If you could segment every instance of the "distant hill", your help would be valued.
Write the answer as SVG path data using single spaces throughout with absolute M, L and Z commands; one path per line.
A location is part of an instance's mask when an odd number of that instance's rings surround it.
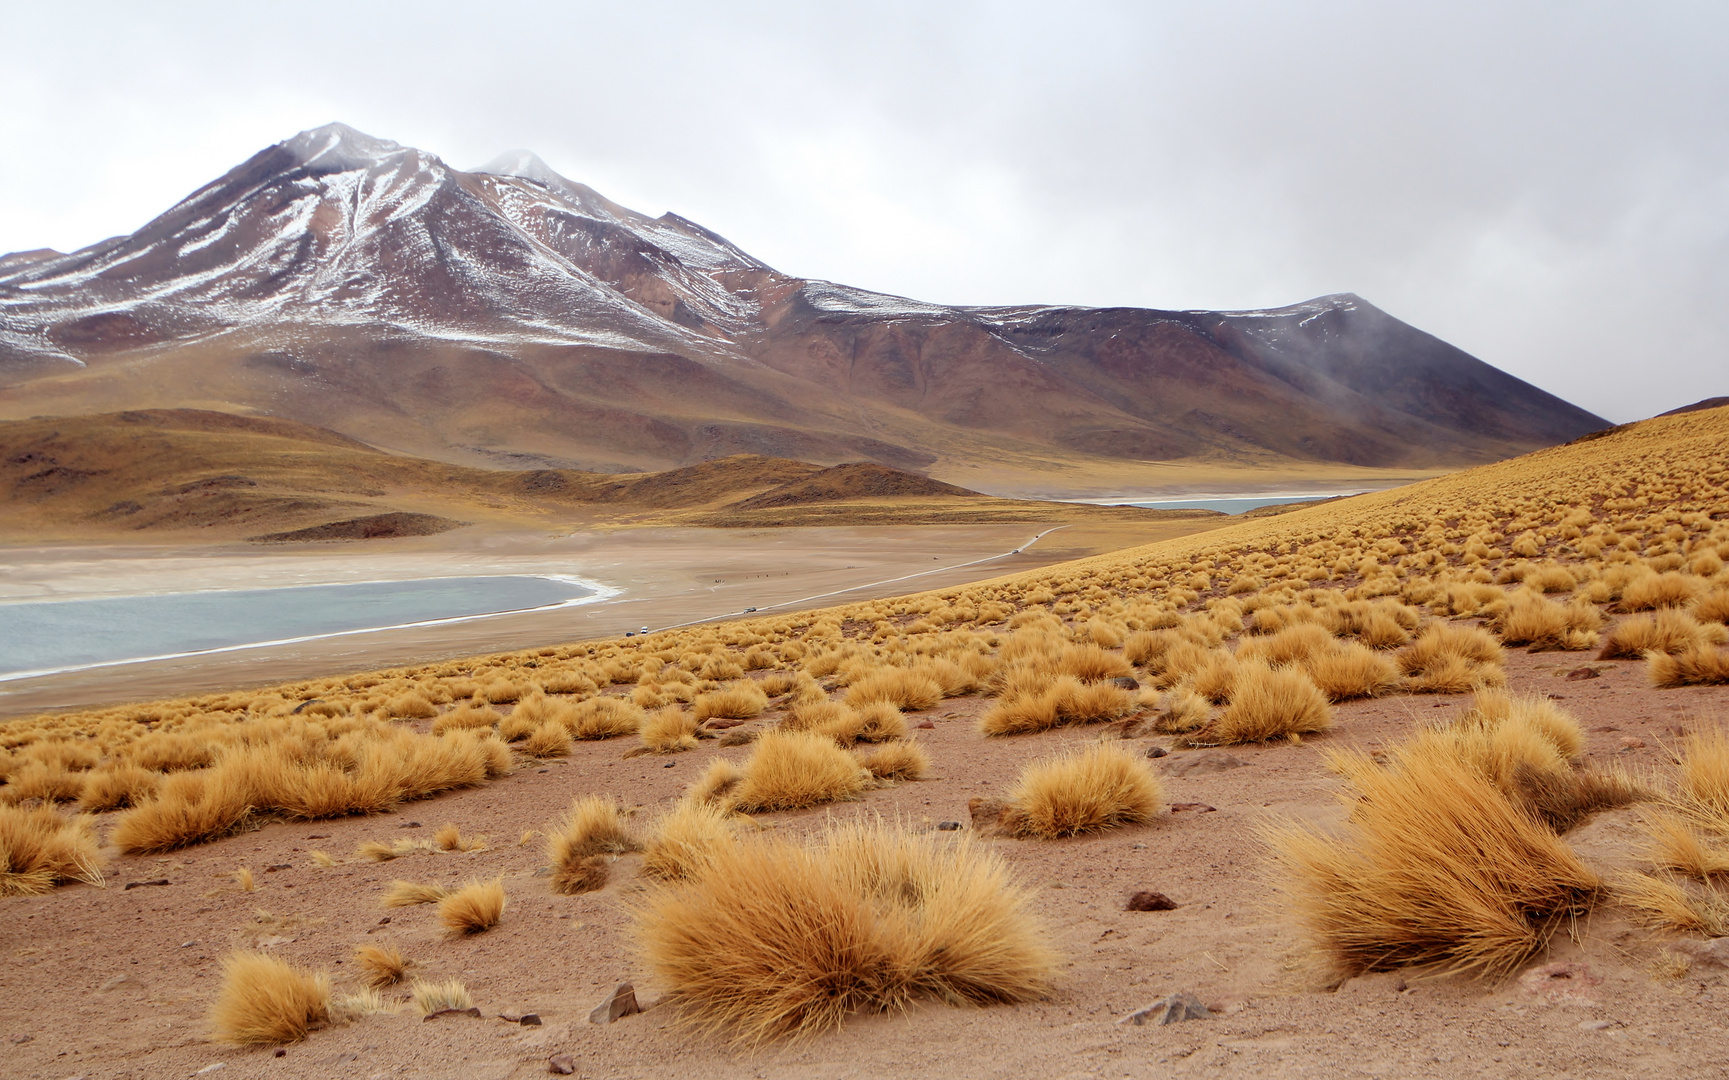
M 663 472 L 611 475 L 569 470 L 508 470 L 475 468 L 381 451 L 333 431 L 289 421 L 178 408 L 0 422 L 0 540 L 127 538 L 223 541 L 254 539 L 278 542 L 380 539 L 427 535 L 481 523 L 523 528 L 581 525 L 696 524 L 763 527 L 817 524 L 959 523 L 1071 520 L 1157 521 L 1174 519 L 1169 512 L 1002 500 L 871 463 L 831 466 L 742 454 Z
M 1002 489 L 1029 490 L 1017 476 L 1059 489 L 1099 470 L 1133 478 L 1137 462 L 1204 462 L 1236 467 L 1319 463 L 1365 469 L 1435 469 L 1498 459 L 1607 427 L 1605 421 L 1500 371 L 1346 293 L 1272 310 L 1221 312 L 1059 306 L 957 307 L 925 303 L 780 273 L 704 227 L 670 213 L 654 219 L 620 206 L 520 151 L 468 173 L 425 153 L 332 124 L 267 148 L 136 231 L 69 254 L 41 249 L 0 257 L 0 418 L 190 406 L 311 422 L 392 450 L 483 467 L 658 471 L 740 453 L 829 464 L 864 460 L 948 478 L 994 476 Z

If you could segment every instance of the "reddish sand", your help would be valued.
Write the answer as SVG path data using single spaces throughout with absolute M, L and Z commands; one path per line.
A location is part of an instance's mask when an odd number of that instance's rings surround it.
M 581 744 L 568 760 L 523 766 L 509 779 L 372 818 L 277 825 L 161 858 L 115 857 L 106 890 L 76 884 L 36 898 L 5 900 L 5 991 L 0 1007 L 8 1077 L 185 1077 L 222 1062 L 221 1077 L 528 1077 L 546 1075 L 550 1055 L 571 1054 L 586 1077 L 1017 1077 L 1312 1076 L 1683 1077 L 1726 1075 L 1723 968 L 1663 982 L 1646 969 L 1668 938 L 1631 926 L 1617 908 L 1603 908 L 1538 961 L 1583 964 L 1565 978 L 1531 973 L 1502 985 L 1373 975 L 1332 992 L 1268 889 L 1254 827 L 1272 816 L 1341 819 L 1320 751 L 1327 745 L 1375 746 L 1468 705 L 1469 698 L 1401 697 L 1340 707 L 1336 734 L 1300 745 L 1229 750 L 1244 766 L 1167 780 L 1167 798 L 1218 808 L 1170 813 L 1154 824 L 1061 843 L 990 840 L 1037 892 L 1036 909 L 1067 958 L 1058 991 L 1046 1002 L 981 1010 L 921 1004 L 909 1015 L 863 1016 L 805 1044 L 744 1056 L 679 1029 L 672 1008 L 651 1006 L 665 991 L 633 956 L 626 909 L 641 889 L 634 856 L 620 860 L 603 892 L 564 898 L 547 889 L 540 837 L 518 847 L 518 836 L 552 821 L 575 795 L 615 794 L 651 818 L 717 753 L 741 759 L 749 748 L 702 748 L 673 758 L 623 758 L 631 740 Z M 463 979 L 484 1015 L 424 1021 L 410 1009 L 315 1033 L 283 1054 L 209 1044 L 204 1021 L 226 951 L 253 946 L 348 980 L 355 944 L 394 941 L 414 959 L 421 976 Z M 1650 691 L 1640 662 L 1590 663 L 1602 677 L 1568 682 L 1563 673 L 1590 662 L 1582 654 L 1518 653 L 1508 659 L 1514 690 L 1549 692 L 1582 719 L 1592 759 L 1655 768 L 1679 731 L 1729 716 L 1729 688 Z M 1025 760 L 1099 733 L 1095 728 L 985 741 L 971 725 L 983 701 L 954 699 L 925 714 L 935 727 L 915 732 L 933 754 L 938 779 L 871 792 L 858 803 L 760 818 L 767 827 L 806 831 L 832 814 L 884 813 L 924 826 L 966 818 L 970 796 L 1002 792 Z M 504 874 L 510 904 L 498 928 L 467 940 L 445 938 L 430 907 L 384 910 L 378 901 L 393 878 L 449 883 Z M 418 854 L 381 865 L 355 859 L 361 841 L 427 836 L 446 821 L 491 838 L 493 849 L 471 854 Z M 1628 859 L 1634 810 L 1603 813 L 1568 837 L 1601 870 Z M 1117 1018 L 1168 993 L 1191 990 L 1216 1008 L 1212 1017 L 1161 1028 L 1118 1025 Z M 587 1023 L 587 1012 L 617 980 L 633 980 L 648 1011 L 606 1027 Z M 1182 905 L 1168 912 L 1125 912 L 1126 896 L 1139 889 L 1164 891 Z M 545 1025 L 526 1029 L 497 1016 L 526 1009 L 540 1013 Z M 258 890 L 240 893 L 229 876 L 240 865 L 254 870 Z M 1162 761 L 1180 763 L 1220 751 L 1182 751 Z M 311 851 L 328 851 L 340 865 L 317 868 Z

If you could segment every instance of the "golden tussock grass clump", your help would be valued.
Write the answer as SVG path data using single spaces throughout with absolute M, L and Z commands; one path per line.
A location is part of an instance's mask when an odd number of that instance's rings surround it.
M 1230 698 L 1237 679 L 1239 664 L 1236 656 L 1222 648 L 1212 650 L 1189 670 L 1178 684 L 1204 697 L 1214 704 L 1222 704 Z
M 875 671 L 849 684 L 844 700 L 847 705 L 857 708 L 881 702 L 890 703 L 902 710 L 919 711 L 931 708 L 940 703 L 944 696 L 942 685 L 928 674 L 912 669 L 889 668 Z
M 574 745 L 568 729 L 556 720 L 548 720 L 534 727 L 522 744 L 526 753 L 538 758 L 550 758 L 567 756 L 572 752 Z
M 1187 689 L 1179 688 L 1168 695 L 1164 700 L 1160 711 L 1154 722 L 1155 730 L 1165 734 L 1182 734 L 1201 730 L 1212 717 L 1212 702 L 1204 696 Z
M 243 866 L 234 871 L 231 876 L 240 890 L 244 892 L 251 892 L 256 890 L 256 880 L 250 868 Z
M 361 971 L 361 982 L 370 989 L 381 989 L 395 985 L 403 979 L 411 962 L 396 945 L 359 945 L 355 951 L 354 958 Z
M 682 880 L 701 873 L 717 850 L 735 845 L 739 839 L 734 815 L 730 810 L 691 799 L 683 799 L 660 818 L 652 836 L 643 849 L 643 873 L 662 880 Z
M 1030 897 L 1014 883 L 1000 858 L 966 840 L 939 841 L 880 823 L 833 825 L 804 845 L 783 837 L 756 838 L 720 849 L 696 878 L 655 890 L 633 914 L 641 954 L 685 1022 L 701 1031 L 728 1035 L 736 1045 L 753 1046 L 779 1039 L 806 1037 L 837 1027 L 851 1013 L 897 1010 L 922 997 L 972 1006 L 1035 1000 L 1049 992 L 1059 961 L 1028 912 Z
M 899 739 L 882 743 L 867 754 L 861 756 L 861 762 L 874 778 L 882 782 L 921 781 L 929 775 L 931 763 L 928 753 L 915 740 Z
M 1598 643 L 1602 616 L 1596 606 L 1584 601 L 1562 604 L 1547 599 L 1539 593 L 1521 590 L 1512 596 L 1505 611 L 1496 622 L 1502 641 L 1511 645 L 1529 645 L 1567 650 L 1580 650 L 1593 647 Z
M 818 733 L 772 730 L 764 733 L 756 742 L 754 750 L 744 768 L 744 776 L 729 793 L 733 806 L 745 812 L 797 809 L 856 797 L 867 785 L 871 776 L 850 754 L 838 747 L 833 740 Z
M 69 819 L 50 807 L 21 808 L 12 806 L 0 806 L 0 897 L 41 894 L 66 881 L 80 881 L 99 886 L 104 882 L 100 867 L 100 851 L 87 818 Z
M 483 838 L 467 838 L 462 835 L 460 827 L 453 823 L 446 823 L 437 829 L 434 834 L 433 843 L 437 850 L 447 852 L 469 852 L 487 850 L 487 844 Z
M 1407 680 L 1406 687 L 1413 692 L 1453 694 L 1468 692 L 1480 686 L 1505 686 L 1502 645 L 1482 627 L 1433 622 L 1425 629 L 1413 643 L 1399 652 L 1396 659 Z
M 1639 659 L 1649 652 L 1680 653 L 1699 645 L 1722 644 L 1729 635 L 1729 629 L 1713 624 L 1701 623 L 1685 610 L 1674 608 L 1662 608 L 1652 613 L 1628 616 L 1620 621 L 1610 632 L 1599 655 L 1599 659 Z
M 757 685 L 768 697 L 773 698 L 786 694 L 800 685 L 799 673 L 781 670 L 771 672 L 758 681 Z
M 1338 836 L 1296 823 L 1273 826 L 1264 833 L 1293 913 L 1315 940 L 1339 978 L 1405 966 L 1504 978 L 1538 952 L 1564 920 L 1585 914 L 1603 888 L 1600 879 L 1554 833 L 1456 755 L 1445 740 L 1419 739 L 1394 750 L 1386 768 L 1361 753 L 1338 753 L 1331 760 L 1350 786 L 1339 796 L 1351 812 L 1348 826 Z
M 695 721 L 699 723 L 710 718 L 749 719 L 761 715 L 768 703 L 768 695 L 752 681 L 741 685 L 698 695 L 693 702 Z
M 411 691 L 390 698 L 383 710 L 386 717 L 393 719 L 423 719 L 438 716 L 437 707 L 423 694 L 417 691 Z
M 1162 808 L 1161 785 L 1145 759 L 1114 744 L 1095 744 L 1083 750 L 1067 752 L 1028 764 L 1022 771 L 1009 797 L 1009 806 L 1003 817 L 1003 825 L 1015 836 L 1052 839 L 1151 821 Z
M 1136 704 L 1132 692 L 1107 683 L 1085 685 L 1071 676 L 1059 676 L 1038 690 L 1013 689 L 982 715 L 978 723 L 980 733 L 991 736 L 1031 733 L 1071 724 L 1100 723 L 1116 720 L 1134 711 Z
M 1334 703 L 1383 695 L 1398 690 L 1402 681 L 1397 665 L 1383 654 L 1356 642 L 1336 642 L 1306 659 L 1304 666 L 1311 679 L 1327 698 Z
M 1708 592 L 1701 593 L 1694 601 L 1690 609 L 1695 619 L 1706 623 L 1729 624 L 1729 586 L 1718 586 Z
M 382 902 L 385 907 L 389 908 L 413 906 L 431 903 L 437 903 L 449 895 L 449 891 L 441 886 L 429 883 L 417 883 L 399 879 L 392 882 Z
M 1639 872 L 1627 872 L 1618 876 L 1614 883 L 1615 897 L 1648 924 L 1686 933 L 1698 933 L 1711 938 L 1729 936 L 1729 896 L 1707 882 L 1690 888 L 1672 879 Z
M 910 728 L 899 708 L 891 702 L 878 701 L 859 706 L 853 710 L 854 721 L 846 725 L 838 732 L 825 727 L 818 729 L 844 744 L 852 742 L 882 743 L 905 738 L 910 734 Z
M 660 709 L 646 718 L 640 730 L 643 748 L 652 754 L 669 754 L 695 749 L 698 744 L 697 732 L 698 720 L 694 714 L 685 712 L 681 707 L 674 705 Z
M 1620 604 L 1624 611 L 1642 611 L 1665 607 L 1686 607 L 1702 589 L 1699 580 L 1670 570 L 1665 573 L 1645 573 L 1635 578 L 1622 589 Z
M 423 1015 L 427 1016 L 444 1011 L 469 1009 L 474 1007 L 472 996 L 460 979 L 452 978 L 436 982 L 415 981 L 411 988 L 411 1000 Z
M 578 669 L 566 669 L 547 673 L 541 673 L 538 678 L 538 684 L 543 693 L 561 695 L 594 693 L 598 688 L 596 682 Z
M 283 1044 L 302 1040 L 315 1027 L 329 1021 L 332 995 L 329 976 L 298 969 L 279 959 L 259 953 L 243 952 L 229 955 L 222 961 L 223 981 L 209 1018 L 216 1039 L 236 1045 Z
M 1695 645 L 1677 655 L 1653 652 L 1647 655 L 1648 676 L 1653 687 L 1670 688 L 1694 685 L 1729 685 L 1729 653 L 1708 645 Z
M 470 881 L 437 902 L 438 919 L 454 935 L 470 935 L 486 931 L 499 923 L 506 904 L 503 876 L 487 881 Z
M 1071 676 L 1085 683 L 1101 682 L 1120 677 L 1133 677 L 1133 668 L 1122 655 L 1108 651 L 1096 644 L 1079 644 L 1065 647 L 1055 658 L 1052 668 L 1056 673 Z
M 637 733 L 644 718 L 644 712 L 640 707 L 625 699 L 614 697 L 595 697 L 579 703 L 565 711 L 558 717 L 565 725 L 573 738 L 581 740 L 598 740 Z
M 128 762 L 123 762 L 85 773 L 78 800 L 78 810 L 86 812 L 101 812 L 135 806 L 146 802 L 156 794 L 162 778 L 159 773 Z
M 1235 655 L 1242 660 L 1258 659 L 1272 666 L 1279 667 L 1295 664 L 1307 666 L 1315 656 L 1331 651 L 1337 642 L 1327 628 L 1317 623 L 1300 623 L 1288 626 L 1273 633 L 1245 640 Z
M 481 701 L 465 702 L 454 709 L 437 717 L 432 726 L 432 733 L 439 736 L 452 731 L 474 730 L 492 727 L 500 721 L 502 714 Z
M 1258 742 L 1327 731 L 1333 722 L 1327 697 L 1303 671 L 1293 668 L 1272 668 L 1261 662 L 1251 661 L 1238 666 L 1229 702 L 1209 724 L 1191 737 L 1192 742 L 1216 745 L 1229 745 Z
M 744 778 L 744 770 L 731 760 L 723 757 L 714 757 L 699 778 L 690 785 L 686 792 L 687 798 L 701 804 L 719 803 L 729 798 Z
M 606 881 L 609 858 L 641 849 L 641 843 L 630 833 L 624 809 L 615 801 L 598 796 L 588 796 L 574 801 L 562 822 L 547 830 L 546 853 L 552 869 L 552 889 L 562 894 L 574 895 L 602 888 Z

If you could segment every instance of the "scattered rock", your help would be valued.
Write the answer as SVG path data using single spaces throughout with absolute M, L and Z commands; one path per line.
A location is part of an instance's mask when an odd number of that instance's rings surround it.
M 522 1026 L 544 1026 L 541 1017 L 536 1013 L 524 1013 L 517 1022 Z
M 551 1057 L 548 1063 L 548 1073 L 559 1075 L 569 1075 L 575 1073 L 575 1063 L 573 1057 L 567 1054 L 562 1054 Z
M 1192 812 L 1197 813 L 1216 812 L 1216 807 L 1207 804 L 1196 802 L 1180 802 L 1171 804 L 1170 808 L 1171 812 Z
M 1125 911 L 1165 911 L 1177 909 L 1178 904 L 1162 892 L 1148 891 L 1137 891 L 1131 895 L 1126 904 Z
M 608 1024 L 641 1011 L 635 997 L 633 985 L 627 982 L 618 984 L 606 998 L 590 1012 L 589 1021 L 595 1024 Z
M 218 1062 L 206 1066 L 196 1071 L 194 1075 L 203 1075 L 215 1072 L 223 1069 L 227 1066 L 225 1062 Z
M 1708 967 L 1729 967 L 1729 937 L 1720 937 L 1704 941 L 1693 939 L 1682 939 L 1671 943 L 1669 947 L 1675 952 L 1683 954 L 1697 964 Z
M 710 718 L 704 722 L 703 726 L 711 730 L 723 730 L 735 728 L 751 721 L 747 719 L 724 718 Z
M 422 827 L 421 823 L 417 821 L 410 821 L 400 825 L 399 828 L 409 829 Z
M 663 768 L 671 768 L 676 765 L 676 761 L 668 761 L 663 764 Z
M 1607 1029 L 1614 1026 L 1612 1021 L 1599 1019 L 1600 1020 L 1592 1020 L 1582 1021 L 1577 1025 L 1579 1030 L 1584 1031 L 1599 1031 Z
M 1140 688 L 1140 684 L 1137 679 L 1131 676 L 1122 676 L 1111 679 L 1111 685 L 1126 690 L 1136 690 Z
M 278 1047 L 273 1051 L 273 1056 L 278 1058 L 287 1056 L 287 1051 L 285 1047 Z
M 449 1016 L 467 1016 L 478 1019 L 483 1015 L 477 1006 L 464 1009 L 440 1009 L 423 1016 L 423 1022 L 430 1021 Z
M 914 726 L 919 729 L 934 729 L 935 725 L 933 721 L 927 718 Z
M 198 944 L 198 940 L 189 940 L 184 942 L 179 946 L 182 948 L 187 948 L 195 946 Z
M 1623 736 L 1619 741 L 1621 751 L 1641 749 L 1646 747 L 1644 740 L 1634 736 Z
M 954 831 L 959 830 L 962 826 L 960 822 L 956 821 L 941 821 L 936 824 L 936 829 L 940 831 Z
M 1166 1025 L 1196 1019 L 1207 1019 L 1211 1015 L 1206 1005 L 1191 993 L 1181 992 L 1161 999 L 1119 1019 L 1117 1023 L 1131 1023 L 1137 1026 L 1147 1024 Z
M 1223 772 L 1244 766 L 1248 763 L 1230 754 L 1218 751 L 1213 751 L 1190 756 L 1185 756 L 1173 761 L 1164 768 L 1164 774 L 1173 777 L 1183 777 Z
M 1601 670 L 1588 666 L 1583 666 L 1569 671 L 1564 676 L 1567 681 L 1579 681 L 1597 678 L 1601 677 Z
M 306 839 L 311 840 L 326 839 L 330 838 L 330 834 L 311 834 L 306 837 Z
M 1147 749 L 1146 754 L 1147 758 L 1156 759 L 1166 757 L 1169 752 L 1165 747 L 1158 745 L 1152 745 Z
M 34 1035 L 26 1033 L 14 1036 L 9 1041 L 14 1044 L 21 1044 L 33 1041 Z
M 284 870 L 290 870 L 294 868 L 293 864 L 287 863 L 269 865 L 264 868 L 264 872 L 269 873 Z
M 138 887 L 167 886 L 171 884 L 168 879 L 156 879 L 154 880 L 129 882 L 124 886 L 123 891 L 127 891 Z

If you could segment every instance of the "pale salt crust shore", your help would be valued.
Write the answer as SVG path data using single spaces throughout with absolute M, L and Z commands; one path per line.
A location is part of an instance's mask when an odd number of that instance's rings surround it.
M 0 602 L 147 595 L 217 589 L 247 589 L 459 576 L 534 574 L 578 577 L 615 593 L 587 603 L 69 672 L 0 683 L 0 719 L 57 707 L 171 696 L 569 641 L 740 614 L 745 608 L 809 607 L 950 586 L 1077 557 L 1061 531 L 1031 543 L 1050 526 L 1020 525 L 826 528 L 761 530 L 660 529 L 581 533 L 554 537 L 466 530 L 443 536 L 293 550 L 234 545 L 201 549 L 123 547 L 13 548 L 0 553 Z M 1121 545 L 1162 538 L 1123 534 Z

